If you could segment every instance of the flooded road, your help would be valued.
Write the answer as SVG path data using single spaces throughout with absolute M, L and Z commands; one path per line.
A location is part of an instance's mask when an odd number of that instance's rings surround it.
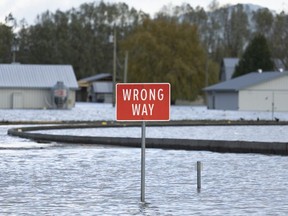
M 288 210 L 287 194 L 288 190 L 288 184 L 287 157 L 246 154 L 223 154 L 207 152 L 180 151 L 153 149 L 146 149 L 146 204 L 140 203 L 140 149 L 94 147 L 69 145 L 67 146 L 51 146 L 39 149 L 1 150 L 0 167 L 0 215 L 155 215 L 285 215 Z M 203 162 L 202 180 L 202 188 L 200 194 L 196 188 L 196 177 L 195 164 L 199 160 Z
M 15 126 L 0 126 L 0 215 L 132 215 L 220 215 L 286 215 L 288 211 L 288 184 L 287 157 L 271 155 L 249 154 L 226 154 L 198 151 L 193 151 L 150 149 L 146 149 L 146 203 L 140 203 L 141 149 L 129 148 L 77 145 L 66 145 L 57 143 L 41 144 L 28 140 L 6 136 L 7 129 Z M 66 111 L 62 114 L 62 119 L 81 119 L 80 113 L 84 119 L 113 119 L 112 112 L 108 114 L 110 109 L 102 104 L 94 113 L 92 108 L 85 104 L 78 107 L 74 110 Z M 160 130 L 165 137 L 171 134 L 182 137 L 187 134 L 199 135 L 203 130 L 188 127 L 184 129 L 185 133 L 169 129 Z M 44 110 L 37 112 L 40 120 L 49 120 L 61 119 L 61 113 Z M 202 176 L 202 190 L 197 192 L 196 171 L 196 161 L 201 161 L 203 165 Z M 15 118 L 26 119 L 33 115 L 31 110 L 21 115 L 16 112 L 5 111 L 6 115 L 1 118 L 11 119 Z M 266 133 L 269 138 L 273 137 L 272 129 L 254 127 L 252 131 L 262 137 Z M 276 137 L 287 142 L 285 132 L 286 128 L 280 127 L 275 129 Z M 218 112 L 217 116 L 238 118 L 244 114 Z M 140 128 L 132 129 L 126 132 L 129 136 L 140 136 Z M 186 106 L 183 110 L 173 111 L 175 119 L 180 118 L 182 112 L 188 115 Z M 148 136 L 159 136 L 159 130 L 153 130 L 147 133 Z M 199 115 L 202 111 L 196 108 L 191 110 L 190 117 L 195 111 Z M 256 113 L 246 113 L 246 118 L 255 117 Z M 269 113 L 260 113 L 259 115 L 270 117 Z M 228 133 L 235 135 L 237 131 L 233 130 Z M 279 114 L 283 119 L 288 114 Z M 100 134 L 113 132 L 99 131 Z M 112 133 L 125 133 L 120 130 Z M 87 133 L 83 131 L 69 133 Z M 84 114 L 85 110 L 91 114 Z M 246 129 L 251 132 L 251 127 Z

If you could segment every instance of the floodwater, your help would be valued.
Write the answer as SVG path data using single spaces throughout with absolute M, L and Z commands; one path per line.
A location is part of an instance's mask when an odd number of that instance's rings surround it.
M 165 150 L 159 149 L 146 149 L 146 190 L 145 203 L 140 203 L 141 150 L 136 148 L 128 148 L 61 144 L 57 143 L 42 144 L 20 138 L 6 136 L 7 129 L 15 126 L 0 126 L 0 215 L 127 215 L 229 215 L 287 215 L 288 209 L 288 177 L 287 164 L 288 158 L 284 156 L 252 154 L 225 154 L 200 151 Z M 50 110 L 34 111 L 0 111 L 1 118 L 9 121 L 16 120 L 35 120 L 32 112 L 37 113 L 37 120 L 110 120 L 114 118 L 114 110 L 106 105 L 97 105 L 79 104 L 75 109 L 68 111 L 54 111 Z M 171 119 L 190 119 L 194 116 L 201 118 L 200 114 L 204 113 L 202 118 L 223 119 L 253 119 L 259 117 L 267 119 L 271 118 L 271 113 L 210 112 L 200 107 L 172 107 L 171 114 Z M 286 128 L 279 127 L 274 130 L 274 126 L 260 128 L 255 127 L 251 129 L 257 132 L 267 129 L 267 134 L 271 134 L 270 139 L 280 141 L 287 142 L 285 135 Z M 196 182 L 196 161 L 201 161 L 203 165 L 202 174 L 202 188 L 198 192 Z M 288 119 L 288 113 L 274 113 L 279 119 Z M 157 136 L 159 129 L 155 130 L 151 128 L 149 134 Z M 170 133 L 170 134 L 182 134 L 174 128 L 170 128 Z M 136 128 L 132 129 L 134 136 L 142 133 Z M 194 132 L 194 136 L 202 131 L 195 128 L 188 133 Z M 165 129 L 161 133 L 164 137 L 169 129 Z M 280 134 L 272 134 L 280 131 Z

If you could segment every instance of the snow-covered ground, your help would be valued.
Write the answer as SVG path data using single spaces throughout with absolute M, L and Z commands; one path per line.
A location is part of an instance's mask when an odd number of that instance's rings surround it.
M 78 121 L 109 120 L 115 120 L 115 108 L 113 108 L 111 104 L 91 103 L 77 103 L 74 109 L 68 110 L 0 110 L 0 121 L 64 121 L 73 120 Z M 207 108 L 203 106 L 171 106 L 171 112 L 170 116 L 171 120 L 237 120 L 241 119 L 250 120 L 257 120 L 257 118 L 264 120 L 270 120 L 276 118 L 283 120 L 288 121 L 288 112 L 279 112 L 275 113 L 267 112 L 252 112 L 234 111 L 212 110 L 207 110 Z

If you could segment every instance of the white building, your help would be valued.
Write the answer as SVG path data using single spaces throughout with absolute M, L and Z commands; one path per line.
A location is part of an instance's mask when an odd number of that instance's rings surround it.
M 204 89 L 207 94 L 207 105 L 209 109 L 235 110 L 264 111 L 283 111 L 288 112 L 288 72 L 253 72 L 224 82 L 223 82 L 210 86 Z
M 74 71 L 71 65 L 36 65 L 14 64 L 0 64 L 0 109 L 34 109 L 57 108 L 72 108 L 75 104 L 75 92 L 78 86 Z

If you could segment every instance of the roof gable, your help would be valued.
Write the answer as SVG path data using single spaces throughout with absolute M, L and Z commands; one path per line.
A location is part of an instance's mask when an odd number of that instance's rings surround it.
M 239 61 L 239 59 L 237 58 L 225 58 L 222 60 L 221 67 L 221 72 L 220 76 L 222 81 L 230 80 L 231 79 L 234 72 L 235 68 Z
M 265 72 L 261 73 L 257 72 L 252 72 L 242 76 L 223 82 L 210 86 L 204 89 L 206 91 L 213 91 L 217 90 L 222 91 L 237 91 L 248 87 L 251 86 L 265 82 L 288 74 L 288 72 L 281 72 L 283 73 L 277 72 Z
M 0 64 L 0 87 L 6 87 L 29 88 L 52 88 L 58 81 L 62 81 L 67 88 L 72 88 L 76 89 L 78 86 L 74 71 L 71 65 L 40 65 L 18 64 Z

